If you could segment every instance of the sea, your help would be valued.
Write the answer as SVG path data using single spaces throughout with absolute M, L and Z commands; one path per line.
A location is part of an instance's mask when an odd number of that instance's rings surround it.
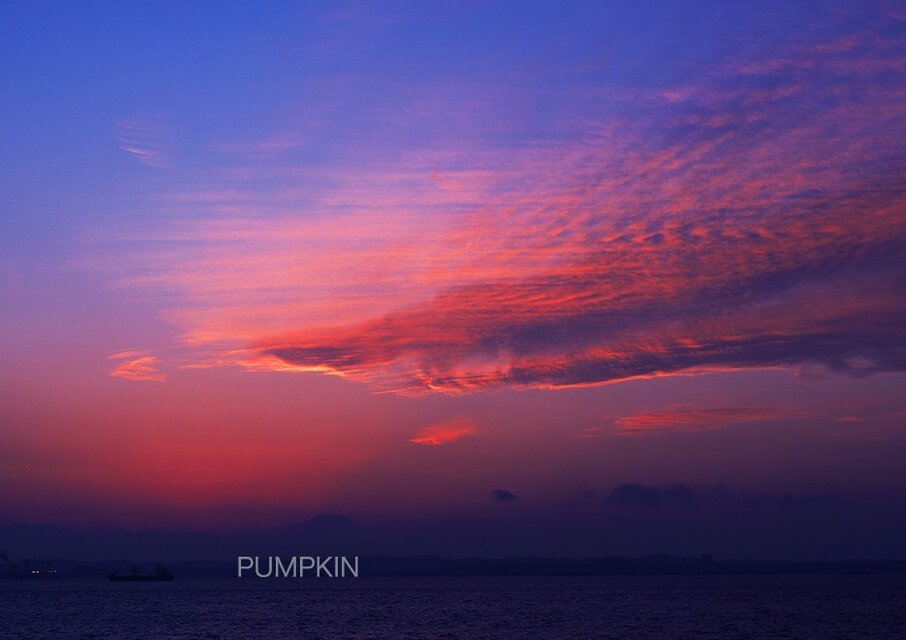
M 0 580 L 0 637 L 4 639 L 116 639 L 140 638 L 270 640 L 355 638 L 394 639 L 494 638 L 535 639 L 692 639 L 777 638 L 828 640 L 832 639 L 906 639 L 906 575 L 730 575 L 536 577 L 454 577 L 310 579 L 184 578 L 168 583 L 113 583 L 100 579 Z

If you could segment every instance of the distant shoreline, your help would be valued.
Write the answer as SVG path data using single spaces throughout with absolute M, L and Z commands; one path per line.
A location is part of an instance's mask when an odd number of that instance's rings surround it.
M 447 558 L 432 556 L 390 557 L 360 557 L 361 577 L 526 576 L 688 575 L 873 575 L 906 573 L 906 560 L 798 561 L 713 560 L 707 555 L 697 557 L 654 555 L 638 557 L 563 558 L 518 557 L 500 558 Z M 104 578 L 111 573 L 122 572 L 133 566 L 152 565 L 148 562 L 120 561 L 80 561 L 55 559 L 33 561 L 55 567 L 57 572 L 53 579 L 80 578 Z M 166 562 L 177 577 L 236 577 L 236 559 Z M 0 579 L 15 577 L 1 574 Z

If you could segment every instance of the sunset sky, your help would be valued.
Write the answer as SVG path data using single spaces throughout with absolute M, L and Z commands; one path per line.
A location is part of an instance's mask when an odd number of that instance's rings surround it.
M 906 11 L 898 2 L 633 2 L 1 3 L 0 22 L 0 522 L 184 530 L 283 526 L 327 511 L 385 528 L 447 523 L 525 553 L 708 552 L 730 535 L 727 553 L 864 557 L 906 553 Z M 470 548 L 450 542 L 433 552 L 455 554 Z

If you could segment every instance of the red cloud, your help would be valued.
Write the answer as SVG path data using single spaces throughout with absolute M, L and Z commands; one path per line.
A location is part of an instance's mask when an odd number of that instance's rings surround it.
M 158 360 L 155 356 L 149 355 L 145 352 L 134 350 L 126 350 L 110 354 L 107 358 L 116 360 L 125 359 L 111 371 L 110 376 L 136 381 L 166 382 L 167 375 L 157 367 Z
M 713 409 L 692 409 L 645 413 L 618 418 L 616 424 L 619 435 L 636 435 L 654 432 L 684 432 L 720 429 L 734 424 L 801 417 L 802 413 L 781 410 L 773 408 L 715 408 Z
M 450 422 L 429 426 L 422 429 L 414 436 L 409 441 L 414 444 L 435 446 L 445 444 L 476 433 L 477 431 L 470 420 L 459 420 Z

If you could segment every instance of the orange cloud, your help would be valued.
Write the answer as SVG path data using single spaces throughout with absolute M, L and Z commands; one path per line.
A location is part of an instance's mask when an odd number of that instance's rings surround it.
M 464 419 L 430 426 L 423 428 L 413 437 L 409 441 L 414 444 L 436 446 L 446 444 L 478 432 L 471 420 Z
M 111 371 L 110 376 L 135 381 L 165 382 L 167 378 L 166 374 L 158 368 L 158 358 L 145 352 L 134 350 L 125 350 L 109 354 L 108 359 L 120 360 L 125 359 Z
M 645 413 L 618 418 L 615 423 L 618 429 L 616 434 L 626 436 L 650 433 L 679 432 L 689 432 L 721 429 L 735 424 L 802 417 L 806 414 L 771 408 L 715 408 L 707 409 L 674 410 L 659 412 Z

